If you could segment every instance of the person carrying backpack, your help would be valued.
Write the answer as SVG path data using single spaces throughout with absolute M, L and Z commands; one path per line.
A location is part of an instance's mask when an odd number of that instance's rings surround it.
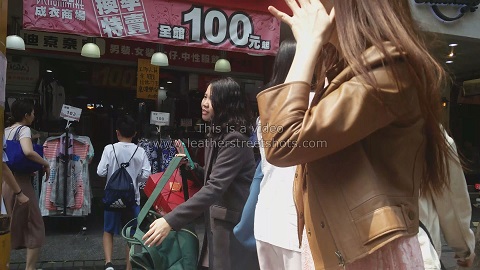
M 151 167 L 144 149 L 131 142 L 136 133 L 135 128 L 135 120 L 129 115 L 119 116 L 116 122 L 116 131 L 118 142 L 114 144 L 110 144 L 105 146 L 102 156 L 97 168 L 97 174 L 102 177 L 107 177 L 105 189 L 105 194 L 103 200 L 105 208 L 104 213 L 104 223 L 103 246 L 105 258 L 105 270 L 115 270 L 112 263 L 113 237 L 114 234 L 119 235 L 124 225 L 130 220 L 137 217 L 140 210 L 140 202 L 139 183 L 146 181 L 151 171 Z M 126 256 L 126 270 L 132 269 L 129 260 L 129 256 Z

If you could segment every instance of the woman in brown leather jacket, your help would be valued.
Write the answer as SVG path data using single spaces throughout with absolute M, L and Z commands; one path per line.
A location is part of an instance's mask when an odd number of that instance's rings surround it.
M 410 12 L 409 0 L 360 0 L 285 0 L 292 11 L 291 16 L 270 6 L 270 12 L 291 27 L 297 43 L 297 51 L 285 83 L 263 91 L 257 96 L 262 126 L 263 143 L 268 161 L 277 166 L 298 165 L 294 184 L 294 194 L 298 217 L 299 241 L 308 240 L 316 269 L 423 269 L 422 257 L 416 235 L 418 231 L 418 197 L 421 192 L 441 192 L 447 184 L 446 156 L 450 154 L 439 123 L 441 109 L 439 93 L 446 76 L 444 69 L 431 56 L 419 36 Z M 310 107 L 307 103 L 314 72 L 316 95 Z

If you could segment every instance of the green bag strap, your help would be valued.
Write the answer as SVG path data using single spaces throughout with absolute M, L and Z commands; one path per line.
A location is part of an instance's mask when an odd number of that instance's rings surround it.
M 157 198 L 160 194 L 162 189 L 163 189 L 170 178 L 179 165 L 181 161 L 185 158 L 185 154 L 177 154 L 170 162 L 166 170 L 163 174 L 152 193 L 139 213 L 137 220 L 137 227 L 140 226 L 147 215 L 149 210 L 150 210 Z
M 139 243 L 139 241 L 133 237 L 131 235 L 132 228 L 134 227 L 133 224 L 134 223 L 136 222 L 136 219 L 132 219 L 124 226 L 121 232 L 122 237 L 127 241 L 130 242 L 135 242 Z

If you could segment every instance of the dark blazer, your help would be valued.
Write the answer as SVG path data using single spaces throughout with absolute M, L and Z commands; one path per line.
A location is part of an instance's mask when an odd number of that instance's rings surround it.
M 205 157 L 204 178 L 205 184 L 192 198 L 178 206 L 171 212 L 163 217 L 173 229 L 180 229 L 205 212 L 205 238 L 201 254 L 201 261 L 206 252 L 206 248 L 208 243 L 209 266 L 211 270 L 248 269 L 259 269 L 256 251 L 247 250 L 235 237 L 233 233 L 234 226 L 239 222 L 243 208 L 249 194 L 249 190 L 255 169 L 255 162 L 252 148 L 248 146 L 248 137 L 238 132 L 232 132 L 205 141 Z

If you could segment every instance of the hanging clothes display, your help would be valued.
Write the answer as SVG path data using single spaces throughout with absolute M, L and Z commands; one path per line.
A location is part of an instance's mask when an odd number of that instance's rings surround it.
M 89 178 L 89 171 L 88 166 L 94 155 L 94 150 L 90 138 L 86 136 L 78 136 L 69 134 L 68 138 L 64 135 L 47 138 L 44 144 L 44 157 L 49 162 L 51 170 L 49 179 L 42 185 L 40 197 L 40 208 L 43 216 L 57 215 L 61 214 L 75 216 L 85 216 L 91 213 L 91 188 Z M 65 166 L 68 166 L 66 178 L 64 172 Z M 65 149 L 66 140 L 68 140 L 68 149 Z M 66 208 L 66 213 L 63 212 Z
M 138 140 L 138 145 L 144 149 L 146 153 L 151 166 L 151 172 L 152 174 L 164 171 L 168 166 L 171 160 L 176 154 L 176 149 L 171 139 L 161 139 L 159 142 L 158 139 L 152 139 L 142 138 Z M 142 190 L 145 184 L 146 183 L 142 183 L 140 187 Z
M 40 103 L 43 109 L 43 111 L 46 120 L 56 120 L 60 119 L 60 114 L 62 107 L 65 102 L 65 91 L 63 86 L 56 80 L 42 80 L 39 85 L 38 92 L 41 98 Z

